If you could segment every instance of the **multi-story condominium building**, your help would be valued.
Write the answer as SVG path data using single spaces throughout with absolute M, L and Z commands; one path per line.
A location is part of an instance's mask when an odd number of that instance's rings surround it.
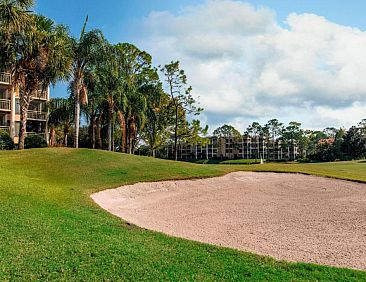
M 13 90 L 11 77 L 10 73 L 0 72 L 0 129 L 9 133 L 15 144 L 18 144 L 19 140 L 20 118 L 20 114 L 19 93 Z M 26 133 L 27 135 L 38 134 L 47 140 L 48 131 L 47 128 L 47 115 L 46 104 L 49 99 L 49 89 L 46 91 L 39 90 L 32 94 L 28 112 Z
M 209 137 L 205 139 L 205 141 L 200 144 L 193 144 L 183 143 L 178 145 L 178 158 L 183 160 L 196 159 L 253 159 L 282 160 L 296 160 L 299 156 L 299 150 L 295 142 L 287 144 L 278 139 L 276 140 L 268 139 L 261 137 L 249 137 L 243 136 L 241 137 Z M 165 158 L 173 158 L 174 154 L 174 150 L 173 145 L 168 145 L 165 150 Z

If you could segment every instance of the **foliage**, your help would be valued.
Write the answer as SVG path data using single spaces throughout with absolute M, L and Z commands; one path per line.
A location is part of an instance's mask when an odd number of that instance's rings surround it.
M 73 61 L 71 75 L 72 73 L 72 79 L 70 84 L 70 88 L 72 91 L 72 95 L 74 103 L 74 147 L 78 148 L 80 119 L 80 105 L 86 105 L 88 101 L 88 91 L 85 79 L 88 67 L 89 67 L 94 63 L 99 63 L 98 59 L 104 59 L 100 55 L 101 53 L 100 46 L 103 46 L 105 41 L 103 34 L 100 30 L 94 29 L 90 31 L 86 31 L 86 27 L 88 20 L 87 16 L 79 38 L 80 39 L 72 38 L 72 57 Z
M 2 130 L 0 130 L 0 150 L 13 150 L 14 148 L 14 143 L 12 139 L 8 133 Z
M 360 127 L 352 126 L 347 132 L 344 137 L 344 141 L 342 147 L 342 149 L 346 155 L 350 156 L 353 159 L 358 159 L 365 158 L 366 156 L 366 135 L 362 127 Z
M 160 68 L 161 72 L 163 73 L 170 97 L 171 98 L 170 103 L 174 113 L 173 139 L 175 160 L 177 160 L 178 156 L 177 146 L 180 139 L 186 135 L 187 123 L 185 120 L 187 114 L 199 115 L 203 109 L 196 106 L 196 101 L 191 93 L 192 87 L 187 85 L 187 78 L 183 69 L 180 68 L 179 61 L 175 61 Z M 179 131 L 184 131 L 183 135 L 179 134 Z
M 250 125 L 249 125 L 244 135 L 253 136 L 251 137 L 256 137 L 263 134 L 260 133 L 264 132 L 262 130 L 263 127 L 257 122 L 254 122 Z
M 8 29 L 5 33 L 0 35 L 1 44 L 6 50 L 0 53 L 0 61 L 4 63 L 5 68 L 11 71 L 13 88 L 19 91 L 20 103 L 20 116 L 19 149 L 23 149 L 26 130 L 28 108 L 32 99 L 32 93 L 39 90 L 45 91 L 50 84 L 62 79 L 66 79 L 70 67 L 71 61 L 70 51 L 71 47 L 67 28 L 61 25 L 56 25 L 52 20 L 42 16 L 31 13 L 26 10 L 33 1 L 2 1 L 0 3 L 8 13 L 9 18 L 12 9 L 18 10 L 18 19 L 13 12 L 12 20 L 8 20 L 0 21 L 0 29 L 3 30 L 10 24 L 13 28 Z M 25 17 L 27 24 L 19 22 Z
M 276 119 L 272 119 L 267 122 L 267 123 L 264 127 L 268 133 L 272 138 L 272 140 L 275 140 L 280 135 L 283 130 L 283 123 L 280 122 Z
M 156 156 L 156 150 L 165 144 L 168 140 L 170 136 L 168 128 L 172 125 L 173 119 L 173 111 L 169 108 L 170 102 L 170 97 L 163 91 L 161 83 L 152 84 L 146 87 L 143 91 L 146 95 L 147 102 L 146 119 L 145 125 L 143 129 L 140 134 L 145 143 L 148 144 L 149 155 Z M 141 149 L 141 145 L 139 149 Z
M 240 137 L 241 135 L 239 131 L 234 127 L 232 125 L 228 125 L 226 124 L 218 128 L 213 131 L 213 135 L 219 137 Z
M 119 56 L 119 54 L 116 47 L 104 41 L 103 47 L 100 54 L 100 59 L 98 63 L 95 68 L 95 83 L 96 91 L 104 98 L 101 98 L 105 101 L 106 107 L 106 113 L 108 128 L 108 150 L 111 151 L 113 144 L 113 132 L 114 122 L 115 116 L 114 116 L 116 104 L 121 95 L 122 91 L 123 83 L 120 72 L 120 64 L 122 60 Z
M 73 105 L 74 103 L 71 98 L 65 99 L 67 98 L 52 98 L 48 103 L 48 108 L 49 112 L 48 119 L 48 124 L 50 128 L 50 147 L 58 145 L 55 139 L 56 129 L 58 126 L 63 133 L 62 143 L 66 148 L 68 145 L 68 136 L 70 133 L 74 117 Z
M 330 130 L 326 129 L 319 135 L 319 131 L 314 135 L 323 137 L 324 138 L 316 138 L 315 149 L 314 153 L 307 155 L 310 159 L 318 161 L 327 161 L 325 162 L 340 160 L 344 159 L 344 154 L 342 150 L 342 146 L 344 141 L 343 138 L 345 133 L 343 129 L 338 130 L 333 128 Z
M 146 122 L 147 102 L 148 98 L 147 97 L 150 93 L 149 89 L 159 84 L 159 78 L 156 69 L 151 68 L 152 58 L 147 52 L 139 50 L 136 46 L 126 43 L 116 45 L 121 55 L 122 61 L 120 72 L 124 81 L 124 95 L 120 104 L 119 115 L 124 126 L 121 128 L 123 133 L 123 151 L 127 153 L 134 153 L 138 140 L 138 136 L 142 131 Z
M 41 136 L 36 134 L 32 135 L 30 135 L 25 138 L 25 149 L 38 148 L 43 148 L 47 147 L 47 143 L 45 139 Z
M 208 140 L 204 137 L 207 135 L 208 131 L 208 127 L 207 125 L 203 127 L 201 124 L 200 120 L 192 120 L 188 125 L 188 131 L 186 137 L 182 140 L 190 144 L 198 144 L 205 145 L 207 141 Z

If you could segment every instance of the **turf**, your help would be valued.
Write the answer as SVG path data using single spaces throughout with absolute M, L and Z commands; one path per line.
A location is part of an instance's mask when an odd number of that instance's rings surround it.
M 260 159 L 239 159 L 229 160 L 211 159 L 196 159 L 198 160 L 193 160 L 189 161 L 189 162 L 197 164 L 229 164 L 238 165 L 242 164 L 246 165 L 251 164 L 260 164 Z
M 201 165 L 186 163 L 181 163 L 100 151 L 64 149 L 37 149 L 18 152 L 0 152 L 0 281 L 10 280 L 15 281 L 47 280 L 86 281 L 224 281 L 366 281 L 366 272 L 300 263 L 281 262 L 261 256 L 171 237 L 130 225 L 100 209 L 91 200 L 89 196 L 92 192 L 140 181 L 154 181 L 166 179 L 177 179 L 220 175 L 237 169 L 300 172 L 366 181 L 366 163 L 303 164 L 299 165 L 270 164 L 249 166 Z

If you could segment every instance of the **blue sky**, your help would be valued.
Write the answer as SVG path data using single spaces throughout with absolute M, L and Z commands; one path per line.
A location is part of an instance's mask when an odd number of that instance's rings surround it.
M 91 0 L 36 0 L 36 11 L 70 27 L 72 34 L 78 35 L 86 15 L 89 15 L 89 28 L 100 28 L 112 43 L 123 42 L 131 42 L 151 53 L 158 64 L 179 59 L 192 77 L 193 89 L 197 89 L 197 96 L 201 96 L 207 112 L 204 118 L 207 123 L 215 125 L 220 121 L 232 123 L 243 129 L 250 119 L 266 120 L 277 114 L 287 121 L 297 118 L 307 126 L 321 127 L 327 123 L 332 123 L 337 126 L 348 126 L 360 116 L 353 116 L 346 122 L 342 123 L 336 119 L 338 115 L 363 110 L 363 97 L 366 90 L 361 87 L 350 89 L 346 99 L 329 87 L 327 88 L 320 84 L 312 85 L 300 91 L 297 82 L 305 83 L 303 77 L 287 77 L 285 72 L 279 68 L 280 62 L 275 62 L 271 65 L 262 66 L 259 72 L 257 63 L 262 60 L 273 61 L 273 57 L 267 59 L 268 53 L 252 54 L 256 63 L 250 62 L 253 58 L 248 55 L 229 58 L 232 54 L 228 45 L 232 44 L 224 35 L 205 27 L 200 35 L 201 22 L 198 20 L 192 30 L 183 31 L 181 26 L 195 21 L 195 17 L 204 17 L 207 11 L 212 11 L 211 22 L 230 22 L 231 18 L 237 17 L 236 21 L 242 24 L 240 31 L 248 32 L 247 27 L 251 22 L 240 22 L 245 16 L 252 21 L 254 25 L 263 25 L 263 35 L 269 38 L 259 46 L 259 49 L 268 47 L 267 41 L 273 40 L 271 33 L 281 33 L 275 41 L 284 40 L 287 30 L 291 32 L 292 38 L 304 40 L 304 45 L 310 41 L 319 40 L 319 46 L 329 35 L 328 29 L 338 41 L 323 48 L 334 48 L 333 54 L 338 54 L 346 49 L 345 40 L 352 38 L 351 44 L 359 44 L 364 35 L 361 31 L 366 30 L 366 1 L 356 0 L 345 1 L 337 0 L 256 0 L 246 1 L 224 0 L 203 1 L 183 0 L 136 0 L 132 1 L 118 0 L 95 1 Z M 230 77 L 224 74 L 220 75 L 230 87 L 218 93 L 199 82 L 213 79 L 214 74 L 196 79 L 199 72 L 197 65 L 204 69 L 205 64 L 210 66 L 230 65 L 232 69 L 238 69 L 237 73 L 244 76 L 250 74 L 251 80 L 255 79 L 253 72 L 259 77 L 266 77 L 267 81 L 257 81 L 255 86 L 249 83 L 237 85 L 236 80 L 241 78 L 233 72 Z M 214 103 L 206 102 L 227 94 L 228 108 L 230 108 L 230 102 L 238 104 L 235 99 L 248 100 L 261 104 L 261 110 L 249 113 L 249 109 L 244 111 L 245 105 L 234 114 L 224 110 L 217 111 Z M 348 69 L 350 64 L 357 70 L 356 62 L 348 63 L 340 59 L 350 54 L 343 54 L 337 57 L 329 57 L 319 49 L 313 52 L 322 55 L 313 66 L 322 66 L 322 70 L 333 74 L 340 70 Z M 263 91 L 276 88 L 277 85 L 283 85 L 283 89 L 289 89 L 287 101 L 297 95 L 308 98 L 295 100 L 285 109 L 279 105 L 275 111 L 272 100 L 285 94 L 281 93 L 268 96 Z M 182 47 L 177 41 L 190 40 L 190 34 L 196 34 L 198 38 L 207 34 L 217 34 L 217 39 L 212 37 L 201 43 L 196 40 L 192 43 L 198 44 L 196 50 L 191 46 Z M 254 36 L 240 36 L 232 42 L 242 42 L 238 49 L 251 53 L 245 46 L 251 46 Z M 53 91 L 52 96 L 66 96 L 66 85 L 59 84 Z M 320 30 L 324 31 L 321 35 L 306 37 L 306 26 L 311 26 L 315 31 Z M 316 123 L 307 117 L 313 110 L 323 118 Z M 281 55 L 294 47 L 291 38 L 283 44 L 290 47 L 280 51 Z M 217 53 L 211 50 L 204 54 L 207 43 L 211 48 L 211 41 Z M 230 15 L 230 10 L 234 13 L 242 8 L 242 14 Z M 329 97 L 337 97 L 336 102 L 327 102 Z M 347 27 L 354 27 L 361 30 L 359 35 L 357 30 L 347 30 Z M 243 89 L 255 88 L 249 95 Z M 224 50 L 220 58 L 215 57 L 220 50 Z M 301 16 L 305 14 L 313 14 L 321 17 Z M 222 15 L 216 8 L 229 12 Z M 269 17 L 269 23 L 265 23 L 264 17 Z M 293 12 L 300 16 L 289 17 Z M 299 58 L 305 57 L 305 49 Z M 269 49 L 278 49 L 277 44 Z M 314 95 L 309 91 L 320 92 Z M 213 2 L 222 4 L 213 6 Z M 174 27 L 178 35 L 174 36 Z M 234 32 L 230 39 L 238 34 Z M 214 42 L 221 42 L 216 47 Z M 244 4 L 238 6 L 237 1 Z M 187 12 L 189 6 L 194 7 Z M 259 38 L 255 33 L 255 41 Z M 208 63 L 207 58 L 213 58 Z M 305 70 L 307 66 L 300 65 Z M 322 108 L 314 107 L 319 104 Z M 269 33 L 267 29 L 274 29 Z M 297 66 L 293 66 L 295 73 Z M 272 81 L 273 85 L 267 86 Z M 290 61 L 286 60 L 282 65 Z
M 152 11 L 160 11 L 165 10 L 177 13 L 183 8 L 189 5 L 193 5 L 205 2 L 204 1 L 192 0 L 135 0 L 131 1 L 121 0 L 107 0 L 103 1 L 89 0 L 36 0 L 36 11 L 52 18 L 61 23 L 67 24 L 73 33 L 78 33 L 87 13 L 90 17 L 90 27 L 100 28 L 112 42 L 116 42 L 125 40 L 132 41 L 138 36 L 139 30 L 139 24 L 142 18 L 146 17 Z M 332 21 L 341 24 L 366 29 L 366 19 L 365 15 L 366 7 L 366 2 L 362 0 L 352 0 L 348 1 L 336 0 L 253 0 L 249 1 L 243 1 L 258 6 L 265 6 L 275 11 L 278 18 L 281 22 L 285 20 L 288 14 L 295 12 L 298 13 L 313 13 L 323 16 Z
M 187 5 L 190 5 L 201 1 L 183 0 L 178 1 L 162 0 L 135 0 L 131 1 L 121 0 L 108 0 L 104 1 L 88 0 L 36 0 L 36 4 L 35 11 L 49 17 L 59 23 L 67 25 L 74 36 L 78 36 L 85 20 L 86 15 L 89 15 L 88 29 L 96 28 L 101 29 L 109 41 L 113 43 L 126 42 L 135 43 L 138 39 L 141 32 L 141 20 L 149 15 L 152 10 L 163 10 L 176 11 L 181 9 Z M 53 90 L 52 96 L 55 97 L 67 95 L 67 88 L 63 83 L 59 83 Z

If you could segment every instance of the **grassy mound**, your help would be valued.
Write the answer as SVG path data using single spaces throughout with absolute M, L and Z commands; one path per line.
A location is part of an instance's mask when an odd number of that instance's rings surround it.
M 88 150 L 56 149 L 35 149 L 19 152 L 0 152 L 0 280 L 56 280 L 113 281 L 122 280 L 179 281 L 186 280 L 211 281 L 225 280 L 280 281 L 357 281 L 366 279 L 366 273 L 358 271 L 299 263 L 278 262 L 272 259 L 251 254 L 170 237 L 130 225 L 100 209 L 92 202 L 89 196 L 92 192 L 137 182 L 213 176 L 240 169 L 278 171 L 297 171 L 366 181 L 366 163 L 309 164 L 295 165 L 272 164 L 248 166 L 200 165 L 174 162 L 107 152 Z

